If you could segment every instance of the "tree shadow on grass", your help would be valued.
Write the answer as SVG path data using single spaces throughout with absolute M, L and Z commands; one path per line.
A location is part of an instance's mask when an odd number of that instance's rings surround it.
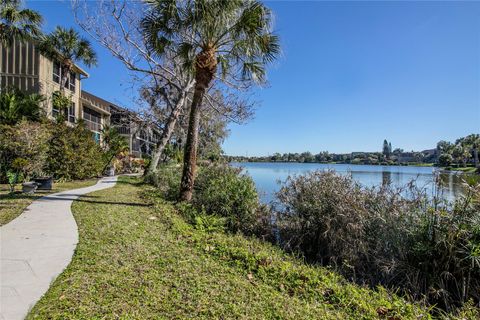
M 30 199 L 34 200 L 39 198 L 43 196 L 44 195 L 34 194 L 29 194 L 15 193 L 13 194 L 0 194 L 0 200 L 13 200 Z
M 116 182 L 116 183 L 121 184 L 127 184 L 135 186 L 141 186 L 147 184 L 141 178 L 137 178 L 125 177 L 128 179 L 118 179 Z M 114 181 L 108 181 L 108 183 L 114 183 Z
M 9 194 L 1 194 L 0 197 L 0 201 L 3 200 L 17 200 L 28 199 L 34 201 L 34 200 L 38 200 L 42 198 L 52 199 L 56 198 L 50 196 L 55 193 L 42 192 L 44 193 L 26 194 L 21 193 Z M 79 196 L 89 198 L 98 198 L 98 196 L 81 195 L 75 194 L 62 194 L 54 196 L 56 197 L 60 197 Z M 71 199 L 66 198 L 62 199 L 56 199 L 57 200 L 74 200 L 76 199 Z
M 152 206 L 152 203 L 146 203 L 128 202 L 108 201 L 104 201 L 88 200 L 80 198 L 78 199 L 75 200 L 75 201 L 87 203 L 97 204 L 116 205 L 130 206 L 141 207 L 148 207 Z
M 43 198 L 43 200 L 56 201 L 64 201 L 69 200 L 79 202 L 89 203 L 96 204 L 118 205 L 131 206 L 144 207 L 148 207 L 152 205 L 151 203 L 126 202 L 116 201 L 108 201 L 94 200 L 90 198 L 99 198 L 96 196 L 89 196 L 70 194 L 71 195 L 65 194 L 67 195 L 60 195 L 63 197 L 55 196 L 47 196 Z M 69 199 L 68 196 L 72 196 Z

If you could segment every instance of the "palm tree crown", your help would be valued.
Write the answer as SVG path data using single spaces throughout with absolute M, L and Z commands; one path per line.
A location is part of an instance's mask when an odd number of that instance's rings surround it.
M 64 87 L 66 83 L 75 62 L 80 62 L 88 66 L 93 66 L 97 64 L 96 54 L 88 40 L 80 36 L 79 33 L 72 28 L 68 29 L 58 26 L 53 32 L 45 36 L 39 47 L 40 51 L 49 58 L 60 61 L 62 68 L 62 87 Z
M 198 72 L 208 77 L 215 74 L 218 65 L 221 76 L 225 78 L 229 75 L 236 77 L 240 76 L 240 80 L 253 80 L 259 82 L 265 81 L 265 64 L 274 60 L 280 52 L 279 39 L 272 31 L 272 12 L 257 0 L 198 0 L 194 1 L 156 0 L 149 0 L 150 9 L 142 22 L 142 27 L 149 47 L 161 56 L 171 48 L 176 48 L 177 53 L 183 60 L 186 67 L 191 69 L 198 76 Z
M 28 9 L 20 9 L 20 0 L 0 0 L 0 44 L 10 47 L 15 39 L 22 40 L 22 41 L 40 37 L 41 33 L 40 27 L 43 21 L 42 17 L 38 12 Z

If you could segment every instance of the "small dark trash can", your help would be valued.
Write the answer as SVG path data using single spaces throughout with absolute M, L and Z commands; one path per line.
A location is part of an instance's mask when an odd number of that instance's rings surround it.
M 53 177 L 41 177 L 39 178 L 32 179 L 38 184 L 38 190 L 52 190 L 53 186 Z

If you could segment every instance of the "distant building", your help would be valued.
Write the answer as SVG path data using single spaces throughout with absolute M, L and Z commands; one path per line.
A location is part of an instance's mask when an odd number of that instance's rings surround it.
M 129 144 L 130 152 L 133 156 L 141 158 L 152 155 L 156 144 L 160 136 L 159 128 L 153 125 L 145 123 L 136 113 L 127 109 L 112 104 L 110 107 L 111 113 L 111 125 L 116 128 L 120 134 L 126 138 Z
M 371 154 L 375 154 L 378 152 L 352 152 L 350 155 L 351 159 L 358 158 L 362 158 L 362 159 L 367 157 L 367 155 Z
M 110 110 L 111 103 L 88 92 L 82 90 L 81 95 L 82 118 L 87 128 L 94 133 L 95 140 L 100 141 L 101 137 L 101 131 L 105 126 L 110 124 L 110 119 L 111 115 Z
M 412 162 L 416 162 L 417 160 L 415 157 L 415 153 L 413 152 L 403 152 L 399 154 L 398 153 L 397 160 L 398 162 L 403 163 Z
M 438 151 L 435 147 L 435 149 L 429 149 L 421 151 L 424 157 L 424 162 L 430 162 L 428 163 L 437 162 L 438 158 Z

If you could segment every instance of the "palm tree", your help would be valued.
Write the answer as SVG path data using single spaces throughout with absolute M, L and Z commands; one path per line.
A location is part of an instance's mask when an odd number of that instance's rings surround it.
M 60 62 L 61 68 L 61 87 L 63 92 L 67 83 L 70 79 L 70 74 L 75 63 L 79 62 L 84 64 L 89 67 L 97 64 L 96 54 L 88 40 L 80 36 L 79 33 L 72 28 L 68 29 L 58 26 L 53 32 L 45 36 L 39 46 L 40 51 L 46 56 L 51 59 Z
M 461 162 L 463 167 L 467 167 L 466 166 L 468 160 L 471 156 L 471 150 L 469 146 L 459 139 L 456 143 L 453 149 L 452 154 L 453 157 L 456 162 L 458 167 L 459 167 Z
M 38 120 L 40 117 L 40 106 L 44 99 L 41 95 L 33 93 L 34 94 L 25 94 L 18 90 L 14 89 L 8 89 L 0 92 L 0 124 L 5 124 L 12 125 L 23 119 L 34 121 Z
M 178 56 L 182 58 L 186 70 L 190 70 L 195 78 L 195 86 L 191 103 L 182 177 L 180 198 L 187 201 L 191 199 L 195 176 L 198 139 L 198 131 L 200 115 L 200 108 L 205 92 L 218 72 L 223 81 L 230 77 L 244 81 L 264 82 L 265 78 L 265 65 L 276 58 L 280 51 L 279 38 L 271 32 L 272 20 L 271 11 L 261 3 L 255 0 L 192 0 L 188 1 L 162 0 L 149 0 L 149 9 L 146 16 L 141 23 L 149 48 L 161 56 L 173 48 L 178 48 Z
M 0 43 L 5 46 L 11 46 L 15 39 L 23 41 L 41 37 L 41 32 L 40 28 L 43 21 L 42 17 L 38 12 L 28 9 L 20 9 L 20 0 L 0 0 Z
M 114 157 L 125 151 L 129 150 L 129 145 L 125 137 L 121 136 L 116 128 L 108 126 L 104 126 L 102 130 L 102 134 L 105 154 L 107 160 L 103 170 L 103 173 L 107 169 Z

